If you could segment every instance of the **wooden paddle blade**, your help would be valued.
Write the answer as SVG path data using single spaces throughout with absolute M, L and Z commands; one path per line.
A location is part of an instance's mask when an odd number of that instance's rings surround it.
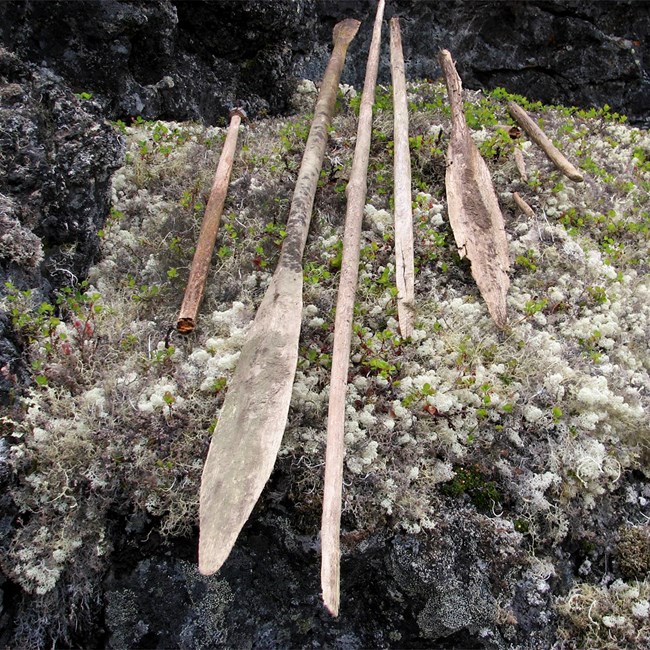
M 286 424 L 297 360 L 302 306 L 302 272 L 281 268 L 274 276 L 262 302 L 243 348 L 214 433 L 202 476 L 200 507 L 199 571 L 205 576 L 216 572 L 227 558 L 243 526 L 250 514 L 272 472 Z M 298 314 L 298 318 L 288 318 L 290 314 Z
M 446 187 L 449 218 L 460 257 L 467 256 L 471 263 L 471 272 L 486 303 L 490 314 L 498 327 L 503 328 L 507 326 L 506 296 L 509 285 L 508 273 L 509 268 L 508 245 L 503 218 L 487 165 L 481 156 L 469 132 L 463 112 L 462 85 L 449 52 L 443 49 L 439 57 L 447 85 L 452 112 L 452 134 L 447 154 Z

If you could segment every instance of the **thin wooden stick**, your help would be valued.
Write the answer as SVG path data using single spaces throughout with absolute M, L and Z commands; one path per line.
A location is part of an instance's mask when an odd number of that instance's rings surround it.
M 235 108 L 230 113 L 230 123 L 217 168 L 211 192 L 206 209 L 192 264 L 191 270 L 177 322 L 177 329 L 180 333 L 188 334 L 194 330 L 200 306 L 203 296 L 211 259 L 219 227 L 229 183 L 241 120 L 247 116 L 242 108 Z
M 411 336 L 414 328 L 416 311 L 414 282 L 415 282 L 412 210 L 411 167 L 409 141 L 409 125 L 405 73 L 399 19 L 396 15 L 390 22 L 390 44 L 394 115 L 394 205 L 396 274 L 398 316 L 401 334 L 403 338 Z
M 452 133 L 447 153 L 446 186 L 449 218 L 460 257 L 467 256 L 471 262 L 471 271 L 496 326 L 504 329 L 507 325 L 506 293 L 510 283 L 507 273 L 509 266 L 508 246 L 503 217 L 487 166 L 472 139 L 464 116 L 463 105 L 462 84 L 454 65 L 451 54 L 443 49 L 438 56 L 445 77 L 452 113 Z
M 508 102 L 508 109 L 511 115 L 528 134 L 533 141 L 537 143 L 547 156 L 563 174 L 573 181 L 580 182 L 584 180 L 583 176 L 566 158 L 553 144 L 538 125 L 532 119 L 525 110 L 513 101 Z
M 313 205 L 337 95 L 338 85 L 348 46 L 358 31 L 359 21 L 348 19 L 336 25 L 333 32 L 334 50 L 324 75 L 301 165 L 286 226 L 287 234 L 282 247 L 279 262 L 246 339 L 214 432 L 203 472 L 200 499 L 199 571 L 206 576 L 220 568 L 228 556 L 272 472 L 286 425 L 296 368 L 301 325 L 303 275 L 302 258 L 307 238 Z
M 321 583 L 325 606 L 334 617 L 338 615 L 340 600 L 340 525 L 343 473 L 345 405 L 352 332 L 353 310 L 358 277 L 362 217 L 367 191 L 367 174 L 372 126 L 372 112 L 379 59 L 384 0 L 379 0 L 366 69 L 366 74 L 360 109 L 357 137 L 350 179 L 347 188 L 347 205 L 339 289 L 337 298 L 327 430 L 327 442 L 321 535 L 322 554 Z

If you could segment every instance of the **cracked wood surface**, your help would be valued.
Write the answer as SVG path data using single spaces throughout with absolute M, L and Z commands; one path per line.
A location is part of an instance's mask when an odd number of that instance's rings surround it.
M 409 143 L 409 123 L 406 84 L 399 18 L 394 16 L 390 22 L 390 40 L 391 68 L 393 87 L 394 123 L 394 205 L 396 276 L 398 317 L 401 336 L 405 338 L 412 336 L 416 313 L 414 284 L 415 280 L 412 207 L 411 166 Z
M 493 320 L 499 328 L 505 328 L 507 324 L 506 296 L 509 285 L 508 271 L 509 267 L 508 246 L 503 217 L 487 166 L 480 154 L 472 138 L 464 116 L 463 105 L 462 84 L 450 54 L 447 50 L 442 50 L 438 56 L 445 78 L 452 111 L 452 132 L 447 154 L 446 185 L 449 219 L 460 256 L 469 258 L 471 265 L 471 272 Z

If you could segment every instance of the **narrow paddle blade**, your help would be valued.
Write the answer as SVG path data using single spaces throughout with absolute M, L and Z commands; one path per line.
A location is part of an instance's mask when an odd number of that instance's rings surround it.
M 200 501 L 199 571 L 207 576 L 218 570 L 226 559 L 260 495 L 273 469 L 286 423 L 297 361 L 302 307 L 302 272 L 282 268 L 275 274 L 260 306 L 237 365 L 213 438 L 203 472 Z

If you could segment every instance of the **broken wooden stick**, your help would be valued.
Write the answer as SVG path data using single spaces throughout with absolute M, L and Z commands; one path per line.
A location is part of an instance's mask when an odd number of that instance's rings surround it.
M 194 330 L 204 292 L 212 255 L 219 227 L 229 183 L 241 120 L 247 116 L 242 108 L 235 108 L 230 113 L 230 123 L 215 175 L 211 192 L 205 212 L 183 300 L 177 322 L 177 329 L 180 333 L 187 334 Z
M 446 189 L 449 218 L 460 257 L 467 256 L 471 263 L 471 272 L 486 303 L 490 314 L 499 328 L 507 327 L 506 295 L 509 285 L 509 279 L 507 273 L 509 269 L 508 246 L 503 217 L 487 166 L 480 154 L 470 134 L 463 111 L 462 84 L 455 67 L 450 53 L 443 49 L 438 56 L 445 77 L 452 113 L 452 132 L 446 158 Z
M 528 178 L 525 161 L 523 156 L 523 152 L 519 146 L 515 145 L 514 152 L 514 157 L 516 166 L 522 180 L 527 183 L 528 182 Z
M 336 309 L 327 428 L 327 442 L 321 534 L 322 559 L 321 570 L 321 585 L 325 606 L 333 616 L 337 616 L 340 602 L 340 525 L 343 476 L 345 407 L 352 332 L 353 312 L 358 276 L 362 219 L 367 190 L 367 174 L 372 126 L 373 108 L 379 59 L 384 0 L 379 0 L 368 58 L 361 102 L 356 142 L 350 178 L 346 189 L 347 203 L 340 278 Z
M 266 291 L 244 345 L 212 438 L 202 477 L 200 500 L 199 571 L 206 576 L 216 572 L 227 558 L 271 474 L 286 425 L 297 363 L 301 322 L 303 277 L 302 258 L 307 238 L 313 205 L 338 91 L 338 85 L 348 46 L 358 31 L 359 21 L 347 19 L 335 25 L 333 35 L 334 49 L 324 75 L 296 184 L 286 227 L 287 235 L 283 243 L 277 268 Z
M 390 22 L 390 45 L 394 114 L 394 207 L 396 276 L 398 317 L 401 336 L 405 338 L 411 336 L 414 328 L 416 311 L 414 282 L 415 282 L 412 210 L 411 169 L 409 142 L 409 124 L 405 73 L 399 19 L 396 15 Z
M 531 206 L 520 196 L 518 192 L 513 192 L 513 198 L 517 206 L 526 216 L 530 218 L 534 218 L 535 214 Z
M 523 108 L 515 102 L 511 100 L 508 104 L 508 109 L 511 116 L 516 120 L 529 136 L 544 152 L 547 156 L 563 174 L 573 181 L 580 182 L 584 180 L 583 176 L 566 158 L 553 144 L 538 125 L 534 121 Z

